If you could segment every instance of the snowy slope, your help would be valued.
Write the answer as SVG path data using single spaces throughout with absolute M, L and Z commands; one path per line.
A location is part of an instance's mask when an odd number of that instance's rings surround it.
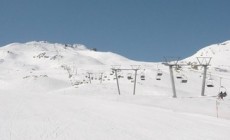
M 12 60 L 13 59 L 22 60 L 25 64 L 28 60 L 30 64 L 31 63 L 34 63 L 39 62 L 42 60 L 55 60 L 57 59 L 61 62 L 59 63 L 64 62 L 66 63 L 70 61 L 75 61 L 76 63 L 81 65 L 86 64 L 110 64 L 110 65 L 114 64 L 113 60 L 117 63 L 129 60 L 125 58 L 116 54 L 110 53 L 112 52 L 106 53 L 95 52 L 88 49 L 83 45 L 78 45 L 76 44 L 72 45 L 64 44 L 66 45 L 60 44 L 53 44 L 46 42 L 29 42 L 24 44 L 15 43 L 5 46 L 0 49 L 1 53 L 2 61 L 6 61 L 3 59 L 9 59 L 8 61 Z M 39 61 L 37 60 L 40 59 Z
M 154 139 L 163 140 L 202 140 L 206 139 L 211 140 L 224 140 L 229 139 L 230 123 L 230 97 L 228 96 L 223 100 L 217 100 L 216 96 L 220 89 L 220 79 L 222 84 L 228 92 L 230 89 L 230 71 L 228 71 L 229 41 L 216 45 L 209 46 L 199 51 L 194 55 L 182 61 L 191 62 L 195 62 L 197 56 L 209 56 L 213 57 L 211 66 L 208 70 L 208 78 L 212 80 L 214 87 L 210 88 L 206 87 L 205 96 L 201 96 L 202 69 L 196 69 L 188 67 L 184 67 L 179 70 L 174 70 L 177 98 L 172 98 L 172 92 L 168 67 L 158 63 L 152 63 L 133 61 L 112 52 L 96 52 L 89 49 L 83 45 L 54 44 L 46 42 L 34 42 L 25 43 L 14 43 L 0 48 L 0 136 L 2 140 L 43 140 L 64 139 L 73 140 L 77 139 L 92 140 L 122 140 L 126 139 L 143 140 L 150 140 Z M 118 94 L 115 76 L 111 69 L 112 65 L 121 65 L 121 68 L 131 68 L 130 65 L 140 65 L 140 69 L 137 74 L 137 82 L 135 95 L 133 95 L 133 89 L 134 85 L 133 80 L 128 79 L 129 75 L 134 79 L 134 71 L 122 71 L 118 72 L 121 95 Z M 181 83 L 181 79 L 175 77 L 179 75 L 188 80 L 188 83 Z M 156 77 L 159 69 L 163 74 L 161 77 Z M 145 76 L 145 80 L 141 79 L 141 76 Z M 218 119 L 217 114 L 216 107 L 218 107 Z
M 196 59 L 196 57 L 211 57 L 211 66 L 216 67 L 226 67 L 230 68 L 230 50 L 230 41 L 227 41 L 222 43 L 216 44 L 215 44 L 205 47 L 197 52 L 197 53 L 190 57 L 184 60 L 194 62 L 198 61 Z

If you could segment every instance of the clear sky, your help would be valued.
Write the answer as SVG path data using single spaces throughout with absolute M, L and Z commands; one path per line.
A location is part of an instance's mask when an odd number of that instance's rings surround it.
M 230 39 L 230 0 L 0 0 L 0 46 L 15 42 L 42 41 L 47 41 L 53 43 L 65 43 L 70 44 L 77 43 L 86 45 L 89 48 L 96 48 L 100 51 L 111 51 L 135 60 L 146 61 L 161 61 L 164 56 L 179 56 L 183 58 L 191 55 L 200 49 L 208 45 L 225 41 Z

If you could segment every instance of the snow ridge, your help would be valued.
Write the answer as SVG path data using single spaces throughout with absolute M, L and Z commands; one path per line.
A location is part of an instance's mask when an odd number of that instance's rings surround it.
M 230 66 L 230 48 L 230 40 L 222 43 L 214 44 L 203 48 L 198 51 L 198 52 L 184 60 L 192 63 L 193 62 L 197 62 L 196 57 L 211 57 L 211 66 L 214 67 Z

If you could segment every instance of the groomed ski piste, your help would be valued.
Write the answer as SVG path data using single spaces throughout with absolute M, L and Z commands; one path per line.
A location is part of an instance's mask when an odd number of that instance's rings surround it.
M 178 62 L 188 65 L 173 70 L 176 89 L 177 98 L 173 98 L 169 68 L 160 62 L 141 62 L 130 60 L 117 54 L 110 52 L 100 52 L 89 49 L 83 45 L 77 44 L 72 45 L 66 44 L 54 44 L 43 41 L 38 42 L 34 41 L 26 43 L 15 43 L 0 47 L 0 140 L 228 140 L 230 136 L 230 97 L 229 93 L 230 87 L 230 41 L 205 47 L 192 56 Z M 205 96 L 201 96 L 203 72 L 202 67 L 196 67 L 197 62 L 196 57 L 212 57 L 209 68 L 208 66 L 206 83 L 212 86 L 205 86 Z M 117 81 L 114 73 L 110 68 L 117 67 L 124 69 L 132 69 L 131 66 L 140 68 L 137 72 L 137 80 L 136 84 L 135 95 L 133 95 L 134 87 L 134 70 L 124 70 L 118 71 L 119 80 L 120 95 L 118 94 Z M 218 92 L 225 90 L 228 94 L 223 100 L 217 99 Z

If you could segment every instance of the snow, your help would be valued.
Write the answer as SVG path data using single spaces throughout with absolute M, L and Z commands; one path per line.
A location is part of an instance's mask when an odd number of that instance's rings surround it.
M 222 43 L 216 44 L 215 44 L 205 47 L 197 52 L 197 53 L 190 57 L 186 59 L 185 60 L 185 61 L 189 61 L 193 62 L 196 61 L 196 57 L 212 57 L 211 64 L 214 67 L 218 67 L 229 66 L 230 64 L 230 62 L 228 61 L 230 58 L 229 54 L 230 48 L 230 41 L 227 41 Z
M 159 63 L 152 63 L 133 61 L 112 52 L 96 52 L 86 48 L 84 45 L 78 45 L 54 44 L 43 41 L 39 42 L 34 41 L 26 43 L 14 43 L 0 48 L 0 125 L 0 136 L 1 140 L 51 140 L 55 139 L 59 140 L 74 140 L 78 139 L 91 140 L 122 140 L 126 139 L 141 140 L 150 140 L 154 139 L 163 140 L 225 140 L 230 138 L 230 99 L 229 95 L 222 100 L 217 100 L 216 96 L 220 89 L 220 79 L 222 84 L 228 92 L 230 89 L 229 79 L 230 81 L 230 64 L 228 60 L 229 53 L 230 41 L 206 47 L 184 61 L 193 63 L 202 52 L 206 52 L 205 57 L 212 57 L 211 65 L 208 71 L 208 77 L 213 80 L 214 87 L 205 89 L 205 96 L 201 96 L 202 69 L 193 69 L 189 67 L 185 67 L 179 71 L 174 71 L 175 75 L 182 75 L 187 77 L 189 83 L 181 83 L 181 79 L 175 79 L 177 98 L 172 98 L 172 92 L 168 67 L 164 66 Z M 118 95 L 116 81 L 111 73 L 111 65 L 121 65 L 121 68 L 130 68 L 133 64 L 142 66 L 137 75 L 137 81 L 136 94 L 133 96 L 133 83 L 127 79 L 127 75 L 134 75 L 134 71 L 122 71 L 117 74 L 125 77 L 119 79 L 121 95 Z M 161 69 L 163 73 L 161 80 L 156 80 L 157 69 Z M 216 102 L 218 102 L 218 119 L 217 117 Z M 93 78 L 90 82 L 88 77 L 90 73 Z M 144 74 L 145 80 L 139 78 Z M 102 75 L 103 81 L 99 80 Z

